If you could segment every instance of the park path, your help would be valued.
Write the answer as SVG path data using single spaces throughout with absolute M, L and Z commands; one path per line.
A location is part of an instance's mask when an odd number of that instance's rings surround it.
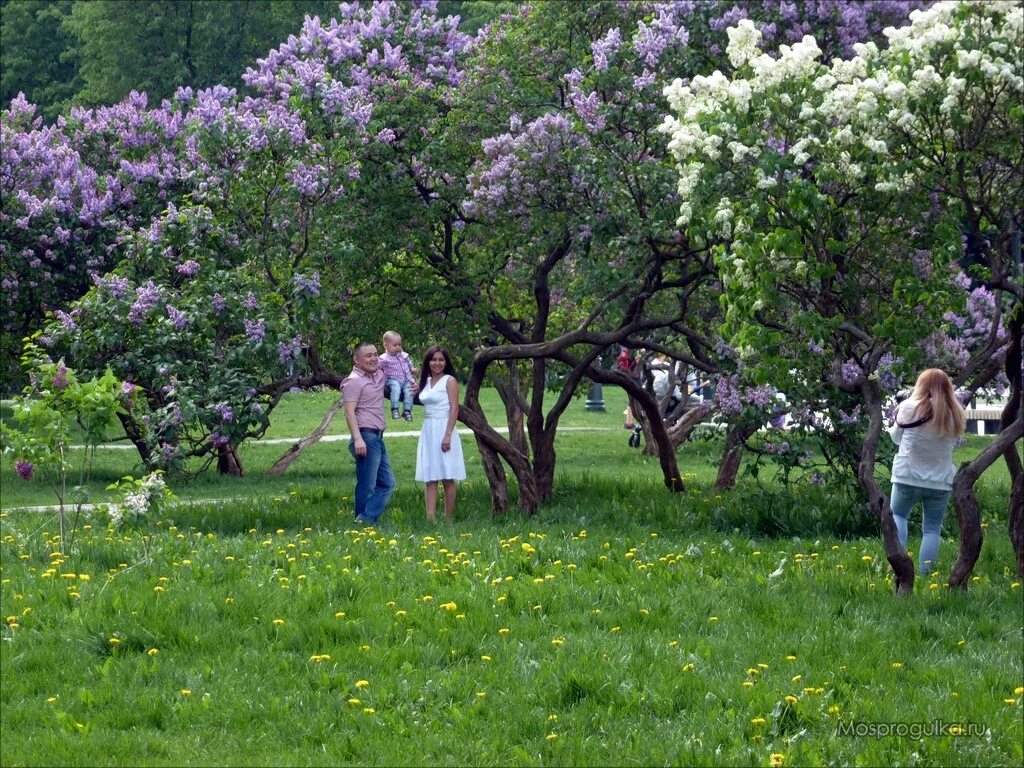
M 42 514 L 59 511 L 59 505 L 50 505 L 7 507 L 0 504 L 0 513 L 31 513 Z M 229 501 L 245 497 L 219 497 L 221 498 L 177 499 L 176 504 L 196 505 Z M 282 445 L 295 443 L 304 438 L 271 438 L 250 441 L 262 445 Z M 560 427 L 558 431 L 581 432 L 592 432 L 613 431 L 612 427 Z M 392 431 L 385 431 L 385 438 L 406 438 L 419 436 L 419 430 Z M 111 443 L 99 445 L 98 449 L 135 450 L 135 446 L 130 444 Z M 319 442 L 339 442 L 348 440 L 348 433 L 338 435 L 326 435 L 320 438 Z M 96 505 L 90 504 L 82 504 L 82 511 L 92 511 Z M 66 512 L 73 512 L 75 506 L 68 504 L 64 506 Z M 496 431 L 507 433 L 508 427 L 495 427 Z M 80 449 L 85 446 L 77 445 L 71 447 Z

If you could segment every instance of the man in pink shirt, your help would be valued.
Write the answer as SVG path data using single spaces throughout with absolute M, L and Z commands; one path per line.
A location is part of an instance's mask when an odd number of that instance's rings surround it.
M 355 521 L 362 524 L 376 525 L 386 508 L 395 487 L 395 480 L 383 437 L 385 422 L 382 406 L 386 376 L 380 369 L 378 351 L 373 343 L 361 343 L 355 347 L 353 355 L 354 369 L 342 383 L 340 388 L 344 398 L 343 407 L 350 435 L 349 450 L 356 462 Z

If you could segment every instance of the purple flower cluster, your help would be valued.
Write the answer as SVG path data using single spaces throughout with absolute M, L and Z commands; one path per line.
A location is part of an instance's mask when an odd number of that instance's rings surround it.
M 151 279 L 144 285 L 135 289 L 136 299 L 129 311 L 128 319 L 131 324 L 136 326 L 140 326 L 148 313 L 155 308 L 161 299 L 161 291 Z
M 61 358 L 56 365 L 52 383 L 55 390 L 62 390 L 67 388 L 69 384 L 68 371 L 63 358 Z
M 183 330 L 189 326 L 189 319 L 185 313 L 170 305 L 166 305 L 166 311 L 167 315 L 176 330 Z
M 15 463 L 15 468 L 18 475 L 25 480 L 29 480 L 32 478 L 35 466 L 31 461 L 23 460 L 17 460 Z
M 227 423 L 234 421 L 235 417 L 234 411 L 230 404 L 221 402 L 215 405 L 214 410 L 217 415 L 222 422 Z
M 320 274 L 318 271 L 313 273 L 312 278 L 307 278 L 297 272 L 293 278 L 293 293 L 296 297 L 303 298 L 315 298 L 319 296 L 321 291 Z
M 247 339 L 251 342 L 258 344 L 264 340 L 265 334 L 265 319 L 260 319 L 254 322 L 244 318 L 243 322 Z
M 277 346 L 279 362 L 283 364 L 299 360 L 301 356 L 302 346 L 302 341 L 301 336 L 296 336 L 288 342 L 279 342 Z
M 194 277 L 200 272 L 200 264 L 194 260 L 189 260 L 181 264 L 178 264 L 175 269 L 178 274 L 188 277 Z
M 97 288 L 115 299 L 119 299 L 123 298 L 127 295 L 129 286 L 129 279 L 113 274 L 102 276 L 93 274 L 92 279 Z
M 567 154 L 589 145 L 587 138 L 575 131 L 570 121 L 561 113 L 547 113 L 530 122 L 517 134 L 507 133 L 482 141 L 485 159 L 477 163 L 470 175 L 469 187 L 473 198 L 466 205 L 468 211 L 495 214 L 504 211 L 517 215 L 525 214 L 527 205 L 541 197 L 550 196 L 563 181 L 572 181 Z

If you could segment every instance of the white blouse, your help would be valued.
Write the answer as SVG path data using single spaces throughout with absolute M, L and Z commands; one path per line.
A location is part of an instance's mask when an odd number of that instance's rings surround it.
M 892 465 L 891 480 L 896 483 L 939 490 L 951 490 L 956 469 L 952 459 L 952 454 L 958 439 L 953 436 L 942 436 L 938 434 L 934 422 L 928 422 L 920 426 L 907 429 L 900 427 L 899 423 L 907 424 L 915 421 L 914 412 L 917 401 L 905 400 L 898 408 L 895 422 L 889 431 L 890 437 L 899 448 Z

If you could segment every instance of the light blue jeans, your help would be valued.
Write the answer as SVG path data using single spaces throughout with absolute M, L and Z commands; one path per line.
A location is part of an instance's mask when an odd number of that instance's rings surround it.
M 893 482 L 890 502 L 901 545 L 906 549 L 908 533 L 907 528 L 907 521 L 912 508 L 920 501 L 923 510 L 922 533 L 922 540 L 919 556 L 919 573 L 924 574 L 930 573 L 937 560 L 942 525 L 951 491 L 938 490 Z
M 386 389 L 388 393 L 392 410 L 397 410 L 401 401 L 405 412 L 411 412 L 414 398 L 411 388 L 408 382 L 392 378 L 386 379 Z
M 354 441 L 348 442 L 349 450 L 356 462 L 355 517 L 362 517 L 367 523 L 376 524 L 383 513 L 395 489 L 395 480 L 383 438 L 377 430 L 360 429 L 361 436 L 367 447 L 366 457 L 356 457 Z

